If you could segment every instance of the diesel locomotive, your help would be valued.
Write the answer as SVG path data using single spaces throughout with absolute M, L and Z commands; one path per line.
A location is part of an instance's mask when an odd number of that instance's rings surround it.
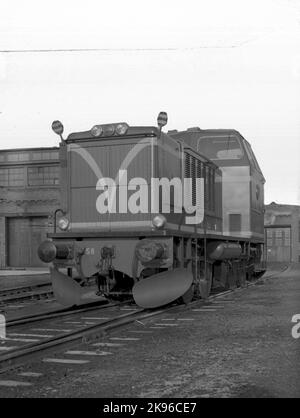
M 54 293 L 58 301 L 65 305 L 76 305 L 106 298 L 124 298 L 131 294 L 139 307 L 154 308 L 177 300 L 188 304 L 194 297 L 207 298 L 212 290 L 218 288 L 227 289 L 245 285 L 261 268 L 264 239 L 264 177 L 249 143 L 236 130 L 191 128 L 184 131 L 161 131 L 167 121 L 167 113 L 161 112 L 158 118 L 158 126 L 129 126 L 125 123 L 95 125 L 91 130 L 73 133 L 63 140 L 63 125 L 58 121 L 53 122 L 52 128 L 61 138 L 60 148 L 61 182 L 61 207 L 55 212 L 54 232 L 39 246 L 38 253 L 42 262 L 49 263 Z

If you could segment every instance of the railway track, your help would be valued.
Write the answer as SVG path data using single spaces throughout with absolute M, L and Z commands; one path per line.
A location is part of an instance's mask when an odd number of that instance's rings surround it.
M 4 341 L 5 345 L 0 345 L 0 373 L 14 367 L 22 364 L 34 354 L 42 353 L 47 349 L 60 346 L 61 344 L 73 343 L 89 337 L 97 338 L 109 329 L 127 324 L 133 321 L 135 317 L 139 316 L 145 310 L 120 303 L 107 304 L 97 308 L 91 307 L 67 311 L 58 312 L 34 316 L 8 322 L 7 326 L 8 330 Z M 8 343 L 17 343 L 23 343 L 18 346 L 7 346 Z M 119 312 L 123 310 L 131 310 L 123 314 Z M 93 315 L 86 317 L 81 315 Z
M 61 308 L 63 309 L 50 310 L 41 314 L 36 314 L 24 316 L 17 318 L 11 319 L 6 322 L 6 326 L 7 328 L 12 326 L 28 324 L 35 322 L 57 318 L 63 318 L 61 317 L 77 314 L 81 312 L 85 312 L 92 311 L 99 308 L 100 303 L 93 303 L 95 304 L 84 305 L 84 307 L 79 306 L 72 308 Z M 101 306 L 102 309 L 107 307 L 114 306 L 120 306 L 120 302 L 115 304 L 104 302 Z
M 72 346 L 77 342 L 89 342 L 103 337 L 107 332 L 116 328 L 128 325 L 136 321 L 141 322 L 155 316 L 174 311 L 183 310 L 188 310 L 195 307 L 202 307 L 212 304 L 215 299 L 224 297 L 229 294 L 241 291 L 256 284 L 261 278 L 251 282 L 247 282 L 245 287 L 228 290 L 213 294 L 206 300 L 197 300 L 192 302 L 187 305 L 179 305 L 175 304 L 154 310 L 145 310 L 127 302 L 117 303 L 109 303 L 100 307 L 90 306 L 69 310 L 52 311 L 41 315 L 34 315 L 7 322 L 8 331 L 4 343 L 0 344 L 0 373 L 6 372 L 10 369 L 21 365 L 44 354 L 49 350 L 63 346 L 66 347 Z M 289 268 L 287 266 L 279 272 L 266 276 L 266 278 L 272 278 L 281 274 Z M 23 343 L 17 346 L 6 346 L 11 343 L 17 343 Z
M 41 283 L 27 286 L 23 286 L 12 288 L 4 289 L 0 290 L 0 306 L 9 303 L 9 302 L 20 301 L 31 299 L 44 299 L 49 298 L 53 296 L 52 286 L 50 282 L 48 283 Z

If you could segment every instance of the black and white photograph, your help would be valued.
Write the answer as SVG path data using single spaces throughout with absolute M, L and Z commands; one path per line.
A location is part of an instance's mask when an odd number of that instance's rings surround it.
M 206 398 L 300 398 L 300 0 L 126 0 L 50 0 L 3 0 L 0 5 L 0 399 L 43 398 L 96 399 L 97 415 L 186 414 L 199 416 Z

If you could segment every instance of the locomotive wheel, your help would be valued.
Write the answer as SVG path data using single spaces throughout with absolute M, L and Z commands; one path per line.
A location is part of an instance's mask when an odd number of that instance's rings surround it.
M 229 273 L 227 277 L 228 287 L 228 288 L 232 290 L 238 287 L 238 268 L 237 263 L 233 262 L 230 262 L 229 264 L 230 268 L 229 269 Z
M 242 265 L 239 277 L 239 283 L 242 288 L 246 287 L 246 268 L 247 267 L 243 266 Z
M 212 285 L 212 264 L 207 263 L 206 268 L 206 277 L 205 274 L 205 267 L 204 262 L 200 262 L 200 267 L 198 271 L 198 278 L 197 282 L 198 286 L 199 294 L 202 299 L 207 299 L 209 296 L 211 291 Z

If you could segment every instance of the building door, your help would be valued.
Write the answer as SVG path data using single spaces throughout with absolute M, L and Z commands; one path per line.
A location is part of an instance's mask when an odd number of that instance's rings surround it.
M 8 218 L 8 228 L 7 252 L 8 254 L 7 263 L 9 267 L 40 267 L 46 265 L 38 258 L 37 251 L 38 247 L 41 242 L 46 239 L 48 223 L 48 217 L 19 217 L 17 218 Z
M 266 230 L 267 259 L 267 261 L 272 262 L 291 262 L 291 227 L 267 227 Z

